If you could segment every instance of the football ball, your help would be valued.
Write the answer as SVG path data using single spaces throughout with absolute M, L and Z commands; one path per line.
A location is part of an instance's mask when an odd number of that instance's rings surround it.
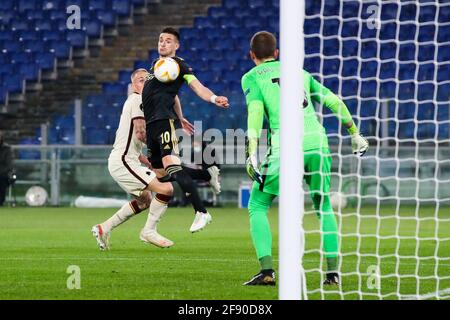
M 332 192 L 330 195 L 330 199 L 331 205 L 333 209 L 338 210 L 343 209 L 347 207 L 347 200 L 346 195 L 340 192 Z
M 178 64 L 174 59 L 170 58 L 161 58 L 155 63 L 154 68 L 154 74 L 157 79 L 161 82 L 166 83 L 176 80 L 179 75 L 180 71 L 180 68 Z

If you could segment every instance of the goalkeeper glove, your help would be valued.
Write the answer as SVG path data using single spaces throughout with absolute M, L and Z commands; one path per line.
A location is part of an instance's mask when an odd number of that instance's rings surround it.
M 248 175 L 252 180 L 257 182 L 261 184 L 263 182 L 262 179 L 261 175 L 259 171 L 258 166 L 256 155 L 254 153 L 251 149 L 253 149 L 250 145 L 250 139 L 246 136 L 245 143 L 245 150 L 247 159 L 246 162 L 246 170 Z
M 261 184 L 263 181 L 257 165 L 257 160 L 255 155 L 252 155 L 248 157 L 246 161 L 246 168 L 248 176 L 253 180 Z
M 357 154 L 362 157 L 365 154 L 369 147 L 369 144 L 367 140 L 359 133 L 356 133 L 351 135 L 352 149 L 353 153 L 356 154 Z

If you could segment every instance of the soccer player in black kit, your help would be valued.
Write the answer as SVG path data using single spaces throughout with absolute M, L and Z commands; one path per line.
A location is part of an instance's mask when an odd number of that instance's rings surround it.
M 201 230 L 212 221 L 211 215 L 207 212 L 199 195 L 195 184 L 191 177 L 181 165 L 178 146 L 178 139 L 174 130 L 183 128 L 188 122 L 184 118 L 180 119 L 181 104 L 177 94 L 185 81 L 189 86 L 199 97 L 220 107 L 227 108 L 229 105 L 227 97 L 217 96 L 209 89 L 202 85 L 193 74 L 192 68 L 182 59 L 175 55 L 180 45 L 179 40 L 179 34 L 174 28 L 165 28 L 159 36 L 158 50 L 160 57 L 171 57 L 180 65 L 180 73 L 177 79 L 168 83 L 162 83 L 153 76 L 153 65 L 150 71 L 150 78 L 146 81 L 142 94 L 142 103 L 146 124 L 148 156 L 154 170 L 158 178 L 162 178 L 168 175 L 177 182 L 192 204 L 195 210 L 195 219 L 190 228 L 190 232 L 196 232 Z

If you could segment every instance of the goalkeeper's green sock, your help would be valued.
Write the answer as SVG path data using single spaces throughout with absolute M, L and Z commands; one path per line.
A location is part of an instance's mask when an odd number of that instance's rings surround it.
M 316 210 L 319 212 L 318 216 L 320 220 L 322 235 L 322 241 L 324 254 L 327 260 L 327 270 L 330 272 L 337 271 L 338 243 L 338 228 L 337 223 L 328 195 L 323 196 L 323 203 L 321 203 L 321 195 L 315 195 L 313 199 Z
M 251 194 L 249 204 L 250 229 L 251 235 L 258 259 L 261 265 L 262 270 L 269 269 L 273 269 L 272 260 L 272 237 L 268 217 L 268 211 L 275 196 L 273 195 L 262 192 L 257 188 L 253 188 Z

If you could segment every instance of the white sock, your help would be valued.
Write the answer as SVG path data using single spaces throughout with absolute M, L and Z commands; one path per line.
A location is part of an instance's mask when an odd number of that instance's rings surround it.
M 144 232 L 155 231 L 156 231 L 157 224 L 166 211 L 168 207 L 168 203 L 163 203 L 156 199 L 156 197 L 152 199 L 149 210 L 148 218 L 146 223 L 144 227 Z
M 112 230 L 126 221 L 135 214 L 130 201 L 129 203 L 127 203 L 123 206 L 110 218 L 101 224 L 103 228 L 105 233 L 112 231 Z

